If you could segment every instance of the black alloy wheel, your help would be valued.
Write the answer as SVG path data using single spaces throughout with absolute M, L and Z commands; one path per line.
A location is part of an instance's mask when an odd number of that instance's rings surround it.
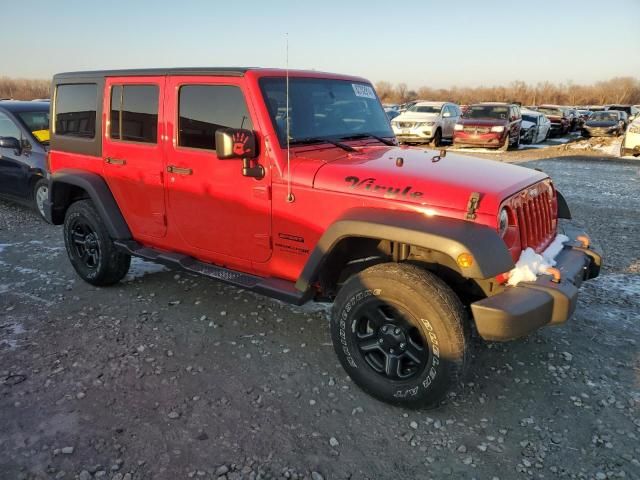
M 85 267 L 91 269 L 95 269 L 99 266 L 100 260 L 100 247 L 97 235 L 88 223 L 79 218 L 73 221 L 71 226 L 71 235 L 72 247 L 77 258 L 83 262 Z
M 356 342 L 359 352 L 366 364 L 378 374 L 390 380 L 408 380 L 420 375 L 428 364 L 431 356 L 429 347 L 418 329 L 407 318 L 410 314 L 404 308 L 383 303 L 374 297 L 369 301 L 361 305 L 354 314 L 356 316 L 355 329 Z

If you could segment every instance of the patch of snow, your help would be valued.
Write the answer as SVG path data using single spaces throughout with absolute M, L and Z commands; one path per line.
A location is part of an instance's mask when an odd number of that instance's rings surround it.
M 25 333 L 26 331 L 22 324 L 16 321 L 15 321 L 0 325 L 0 336 L 4 338 L 0 338 L 0 348 L 5 346 L 12 350 L 18 347 L 18 339 L 15 337 Z
M 1 253 L 8 247 L 10 247 L 14 245 L 12 244 L 0 244 L 0 253 Z
M 123 281 L 131 281 L 149 274 L 153 274 L 161 272 L 168 271 L 169 269 L 163 265 L 158 263 L 148 262 L 134 256 L 131 261 L 131 265 L 127 275 Z
M 536 280 L 538 275 L 546 272 L 547 269 L 556 265 L 555 258 L 563 248 L 564 245 L 569 239 L 566 235 L 558 234 L 551 244 L 546 248 L 542 254 L 538 254 L 530 247 L 524 250 L 521 255 L 514 268 L 509 273 L 508 285 L 515 286 L 522 281 L 532 282 Z

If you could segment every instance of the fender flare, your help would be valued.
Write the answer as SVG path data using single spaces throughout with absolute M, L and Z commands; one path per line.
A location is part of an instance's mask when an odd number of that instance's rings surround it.
M 437 216 L 429 217 L 419 212 L 363 208 L 357 208 L 349 211 L 330 226 L 321 237 L 309 257 L 296 283 L 296 288 L 305 292 L 318 278 L 321 270 L 334 247 L 344 238 L 357 237 L 399 242 L 440 252 L 450 257 L 455 262 L 460 254 L 465 252 L 472 253 L 474 260 L 472 266 L 460 269 L 463 277 L 474 279 L 486 279 L 511 270 L 514 263 L 505 243 L 495 230 L 486 226 L 463 220 Z
M 116 240 L 128 240 L 132 238 L 131 232 L 106 182 L 103 177 L 95 173 L 72 169 L 64 169 L 51 174 L 49 182 L 49 199 L 52 223 L 61 225 L 64 221 L 64 215 L 72 200 L 67 196 L 68 186 L 77 187 L 85 191 L 94 204 L 106 227 L 111 237 Z
M 557 200 L 557 212 L 558 218 L 567 219 L 571 219 L 572 217 L 570 210 L 565 198 L 560 192 L 561 191 L 556 190 Z

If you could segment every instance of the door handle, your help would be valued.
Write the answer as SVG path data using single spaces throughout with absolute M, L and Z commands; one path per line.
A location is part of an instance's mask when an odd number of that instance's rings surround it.
M 177 167 L 173 165 L 169 165 L 166 170 L 170 173 L 172 173 L 180 175 L 192 175 L 193 171 L 191 168 L 187 168 Z
M 124 165 L 126 164 L 126 160 L 108 157 L 105 158 L 105 163 L 109 164 L 118 165 Z

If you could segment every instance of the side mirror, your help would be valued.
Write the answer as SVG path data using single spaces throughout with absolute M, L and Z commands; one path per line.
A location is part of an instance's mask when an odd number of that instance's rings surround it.
M 259 164 L 252 166 L 252 160 L 258 156 L 257 151 L 255 134 L 252 130 L 227 128 L 217 130 L 215 134 L 216 152 L 219 159 L 242 159 L 242 175 L 259 179 L 265 177 L 265 169 Z
M 216 152 L 219 159 L 254 159 L 257 155 L 255 133 L 252 130 L 227 128 L 228 129 L 218 129 L 215 134 Z
M 20 142 L 17 138 L 13 137 L 0 137 L 0 148 L 6 148 L 15 150 L 19 151 L 23 150 Z

